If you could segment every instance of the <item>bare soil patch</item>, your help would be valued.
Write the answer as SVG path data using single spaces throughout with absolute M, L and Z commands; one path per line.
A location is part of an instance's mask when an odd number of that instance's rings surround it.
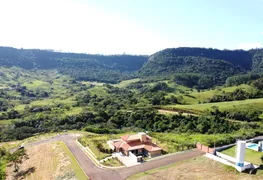
M 64 179 L 71 180 L 76 179 L 74 173 L 71 168 L 71 163 L 69 158 L 67 154 L 59 144 L 57 141 L 53 143 L 43 144 L 27 148 L 26 148 L 29 159 L 24 161 L 21 165 L 18 173 L 13 173 L 13 166 L 7 167 L 7 180 L 21 179 L 32 180 L 60 180 Z

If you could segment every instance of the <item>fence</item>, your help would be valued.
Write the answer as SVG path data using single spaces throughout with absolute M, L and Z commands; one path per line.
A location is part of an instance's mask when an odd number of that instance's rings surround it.
M 214 152 L 214 148 L 210 148 L 207 146 L 200 144 L 202 143 L 197 143 L 196 146 L 196 148 L 202 151 L 207 153 L 211 153 Z

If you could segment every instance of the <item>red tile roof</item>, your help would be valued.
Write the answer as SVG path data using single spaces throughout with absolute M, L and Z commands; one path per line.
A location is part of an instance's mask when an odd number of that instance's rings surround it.
M 136 141 L 132 141 L 127 143 L 124 141 L 118 141 L 113 143 L 113 145 L 117 148 L 121 148 L 126 151 L 139 149 L 143 149 L 143 148 L 150 152 L 161 150 L 163 149 L 158 146 L 150 142 L 146 143 L 143 143 L 139 140 Z
M 145 144 L 144 148 L 148 151 L 152 152 L 153 151 L 163 150 L 161 149 L 163 148 L 161 148 L 155 144 L 151 143 L 146 143 L 148 144 Z
M 121 137 L 121 139 L 127 142 L 128 141 L 133 141 L 140 140 L 140 135 L 138 134 L 134 134 L 136 135 L 126 135 Z M 146 135 L 147 140 L 152 139 L 150 136 Z
M 115 141 L 117 142 L 113 142 L 113 145 L 117 148 L 119 148 L 122 143 L 121 141 Z

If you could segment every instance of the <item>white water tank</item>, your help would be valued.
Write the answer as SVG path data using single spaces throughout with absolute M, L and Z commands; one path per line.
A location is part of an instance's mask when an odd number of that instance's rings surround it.
M 244 166 L 245 148 L 246 150 L 246 141 L 243 141 L 239 140 L 238 142 L 237 140 L 236 155 L 236 165 L 242 167 Z

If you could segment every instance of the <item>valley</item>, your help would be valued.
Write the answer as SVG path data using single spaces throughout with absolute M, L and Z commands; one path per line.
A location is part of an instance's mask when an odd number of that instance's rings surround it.
M 233 143 L 238 139 L 248 139 L 262 134 L 263 122 L 263 75 L 260 69 L 254 65 L 262 55 L 262 49 L 247 51 L 225 51 L 197 48 L 188 48 L 168 49 L 149 56 L 118 55 L 114 56 L 90 55 L 52 52 L 41 50 L 25 50 L 1 47 L 0 62 L 0 139 L 3 144 L 2 148 L 9 150 L 22 144 L 31 142 L 35 138 L 49 134 L 77 132 L 83 135 L 78 141 L 84 146 L 90 148 L 99 161 L 112 155 L 106 142 L 111 139 L 117 139 L 124 135 L 134 134 L 140 132 L 145 132 L 152 137 L 153 142 L 162 148 L 162 155 L 195 149 L 197 142 L 212 148 Z M 66 169 L 72 173 L 72 178 L 83 175 L 69 165 Z M 103 163 L 109 166 L 120 166 L 119 162 L 113 159 Z M 6 161 L 5 154 L 1 160 L 2 172 L 5 172 Z M 48 144 L 56 149 L 64 145 L 58 144 Z M 28 152 L 34 161 L 31 151 L 37 152 L 30 148 Z M 17 142 L 11 147 L 7 146 L 9 142 Z M 50 164 L 53 155 L 49 152 Z M 38 171 L 36 171 L 37 176 L 41 176 Z M 69 155 L 66 162 L 70 161 Z M 64 148 L 65 152 L 69 151 Z

